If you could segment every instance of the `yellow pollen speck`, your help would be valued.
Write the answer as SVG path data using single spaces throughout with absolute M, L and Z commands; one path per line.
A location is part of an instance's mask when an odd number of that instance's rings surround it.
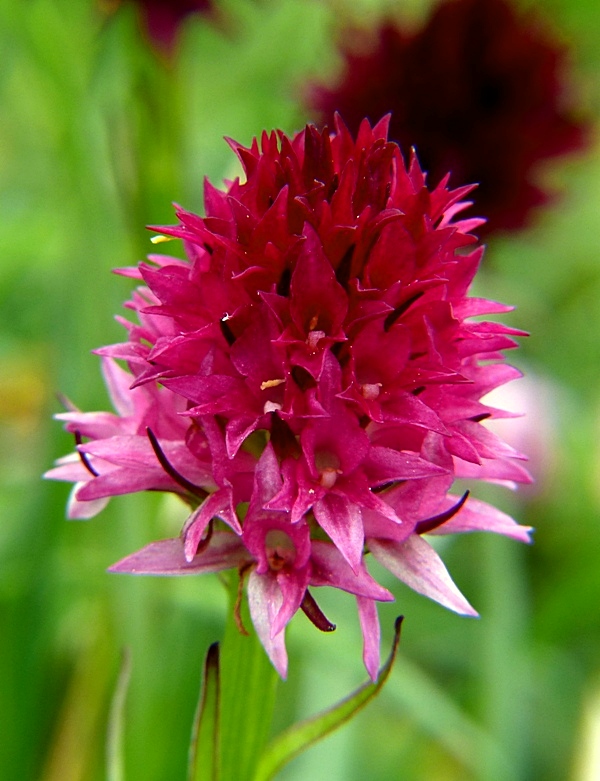
M 269 388 L 276 387 L 284 383 L 285 383 L 285 379 L 273 379 L 275 380 L 270 380 L 262 382 L 260 386 L 260 390 L 265 390 Z
M 310 321 L 309 326 L 309 331 L 313 331 L 316 329 L 318 322 L 318 315 L 314 315 Z
M 175 237 L 166 236 L 166 235 L 159 234 L 155 236 L 152 236 L 150 239 L 151 243 L 156 244 L 163 243 L 175 240 Z

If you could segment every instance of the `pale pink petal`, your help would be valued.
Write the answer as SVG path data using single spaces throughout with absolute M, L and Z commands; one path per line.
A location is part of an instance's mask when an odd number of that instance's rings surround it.
M 404 542 L 398 543 L 391 541 L 368 540 L 368 547 L 376 559 L 393 574 L 416 591 L 438 602 L 442 605 L 460 614 L 474 616 L 478 615 L 455 585 L 441 559 L 431 546 L 420 535 L 413 535 Z
M 531 476 L 525 467 L 518 463 L 507 459 L 484 459 L 480 465 L 471 463 L 455 458 L 455 476 L 458 478 L 482 480 L 503 485 L 510 488 L 515 489 L 518 483 L 528 484 L 532 482 Z
M 72 482 L 84 483 L 91 479 L 92 475 L 84 465 L 78 453 L 73 453 L 56 460 L 56 466 L 44 473 L 43 478 L 48 479 Z
M 120 416 L 125 417 L 134 414 L 134 401 L 135 395 L 132 394 L 131 387 L 135 379 L 133 375 L 123 369 L 111 358 L 102 358 L 102 370 L 105 382 L 107 386 L 113 406 Z
M 190 561 L 185 558 L 183 544 L 180 538 L 169 539 L 153 542 L 109 567 L 109 572 L 142 575 L 170 576 L 175 575 L 190 575 L 216 572 L 242 565 L 250 560 L 249 555 L 238 537 L 228 532 L 215 532 L 208 547 Z
M 283 679 L 287 678 L 287 671 L 288 659 L 285 644 L 284 629 L 274 636 L 272 634 L 273 623 L 283 604 L 283 597 L 276 580 L 268 575 L 259 575 L 253 570 L 249 576 L 247 589 L 250 612 L 253 624 L 259 638 L 273 665 Z
M 531 542 L 532 527 L 519 525 L 515 520 L 505 513 L 479 499 L 469 498 L 459 512 L 448 521 L 427 533 L 441 535 L 445 534 L 484 531 L 497 533 L 527 543 Z M 459 497 L 449 495 L 440 511 L 450 507 L 458 501 Z
M 83 437 L 100 438 L 106 438 L 120 433 L 124 433 L 124 429 L 127 425 L 125 421 L 113 413 L 105 412 L 65 412 L 54 415 L 55 419 L 63 421 L 68 425 L 64 426 L 66 430 L 72 432 L 78 431 Z
M 92 518 L 103 510 L 108 503 L 110 497 L 106 497 L 90 501 L 80 501 L 77 497 L 78 490 L 83 487 L 84 483 L 75 483 L 70 494 L 67 505 L 67 517 L 72 520 L 86 520 Z
M 91 501 L 101 498 L 126 494 L 140 491 L 158 489 L 166 491 L 173 490 L 176 485 L 162 470 L 146 471 L 139 469 L 126 469 L 114 468 L 110 471 L 100 475 L 83 484 L 77 493 L 77 499 L 81 501 Z
M 375 681 L 378 675 L 380 660 L 380 626 L 378 616 L 376 603 L 372 600 L 361 596 L 356 596 L 360 622 L 363 638 L 363 660 L 367 671 L 371 679 Z
M 114 436 L 107 439 L 97 440 L 80 445 L 78 449 L 82 452 L 105 460 L 109 462 L 120 466 L 137 468 L 150 466 L 161 468 L 151 444 L 148 438 L 132 435 L 125 436 Z

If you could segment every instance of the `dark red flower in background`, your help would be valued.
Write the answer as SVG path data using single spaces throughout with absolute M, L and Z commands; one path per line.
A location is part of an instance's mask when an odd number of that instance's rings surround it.
M 208 15 L 214 13 L 214 0 L 135 0 L 139 10 L 143 25 L 151 41 L 160 49 L 169 52 L 174 48 L 181 25 L 187 17 L 193 14 L 201 14 Z
M 519 228 L 526 224 L 531 208 L 549 199 L 535 180 L 538 162 L 584 146 L 585 128 L 568 105 L 562 77 L 565 53 L 537 18 L 520 16 L 506 0 L 449 0 L 437 6 L 425 26 L 415 33 L 388 22 L 379 29 L 373 49 L 359 53 L 344 46 L 345 70 L 337 87 L 313 86 L 307 98 L 313 112 L 332 127 L 334 111 L 338 111 L 354 133 L 365 116 L 374 121 L 391 111 L 390 138 L 399 143 L 405 154 L 415 146 L 423 169 L 428 172 L 432 185 L 450 171 L 453 183 L 479 182 L 475 197 L 478 213 L 489 218 L 484 231 Z

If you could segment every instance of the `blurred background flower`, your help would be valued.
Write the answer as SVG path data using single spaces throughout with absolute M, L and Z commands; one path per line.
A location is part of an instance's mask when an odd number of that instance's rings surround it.
M 564 450 L 557 434 L 560 424 L 561 407 L 560 400 L 562 391 L 560 387 L 546 379 L 528 373 L 528 375 L 493 391 L 485 397 L 485 403 L 512 413 L 512 415 L 487 422 L 487 426 L 515 449 L 528 455 L 528 468 L 533 477 L 533 483 L 521 489 L 530 494 L 552 489 L 552 482 L 561 466 Z
M 372 30 L 341 31 L 343 66 L 339 79 L 330 87 L 315 85 L 308 92 L 308 103 L 317 118 L 332 126 L 334 112 L 338 110 L 351 129 L 356 131 L 364 115 L 374 121 L 391 111 L 390 138 L 398 142 L 407 155 L 413 145 L 432 185 L 452 171 L 451 184 L 479 183 L 475 197 L 477 212 L 489 220 L 483 231 L 520 228 L 527 222 L 532 208 L 545 202 L 549 195 L 538 185 L 538 163 L 583 147 L 586 131 L 569 84 L 570 75 L 566 72 L 567 52 L 543 15 L 532 9 L 525 14 L 509 0 L 441 0 L 417 29 L 388 20 Z
M 238 21 L 236 40 L 189 16 L 168 69 L 140 34 L 135 9 L 128 4 L 107 23 L 95 0 L 29 0 L 0 2 L 0 214 L 0 356 L 2 363 L 0 438 L 0 623 L 3 641 L 0 645 L 0 767 L 7 778 L 42 781 L 103 780 L 106 715 L 123 645 L 131 647 L 132 673 L 127 712 L 126 753 L 128 781 L 182 778 L 202 659 L 208 645 L 222 635 L 227 596 L 216 578 L 130 579 L 106 575 L 105 568 L 119 557 L 180 530 L 186 508 L 150 493 L 116 498 L 93 524 L 63 520 L 68 488 L 39 478 L 72 443 L 50 417 L 61 409 L 55 394 L 60 390 L 86 409 L 108 408 L 92 348 L 122 338 L 113 316 L 129 293 L 132 281 L 110 275 L 114 266 L 134 265 L 153 249 L 143 225 L 170 223 L 173 200 L 200 213 L 205 173 L 215 183 L 234 176 L 224 134 L 246 144 L 265 127 L 300 128 L 309 115 L 297 100 L 298 85 L 336 80 L 342 65 L 335 41 L 341 25 L 380 27 L 393 11 L 403 22 L 422 25 L 433 7 L 422 0 L 329 0 L 220 0 L 220 7 Z M 292 763 L 281 775 L 282 781 L 381 781 L 402 777 L 411 781 L 588 781 L 598 775 L 595 729 L 600 668 L 600 511 L 597 457 L 600 357 L 600 252 L 597 223 L 600 206 L 600 151 L 593 130 L 585 157 L 545 163 L 541 187 L 563 192 L 560 203 L 540 210 L 531 229 L 493 236 L 476 294 L 518 305 L 503 321 L 532 333 L 513 358 L 521 369 L 549 382 L 557 465 L 541 493 L 491 491 L 480 497 L 536 529 L 533 547 L 476 534 L 441 540 L 443 559 L 483 618 L 466 622 L 376 573 L 398 602 L 381 610 L 383 642 L 388 643 L 398 609 L 407 614 L 399 658 L 383 694 L 348 727 Z M 364 680 L 355 601 L 323 591 L 322 610 L 339 618 L 337 632 L 323 636 L 301 618 L 291 626 L 287 642 L 294 670 L 281 686 L 277 728 L 330 704 Z M 572 85 L 577 83 L 584 114 L 595 120 L 600 112 L 600 6 L 596 0 L 540 0 L 515 4 L 520 15 L 533 6 L 569 50 Z M 580 102 L 567 82 L 566 104 Z
M 142 27 L 152 43 L 160 50 L 170 55 L 174 51 L 180 31 L 188 18 L 193 15 L 216 16 L 216 9 L 214 0 L 132 0 L 138 8 L 138 12 Z M 125 0 L 106 0 L 101 4 L 110 12 L 114 12 Z

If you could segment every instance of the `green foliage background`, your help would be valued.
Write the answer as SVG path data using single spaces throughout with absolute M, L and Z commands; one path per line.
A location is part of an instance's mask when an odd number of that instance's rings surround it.
M 201 212 L 203 176 L 218 184 L 234 170 L 225 134 L 246 143 L 264 128 L 299 129 L 305 120 L 297 99 L 307 79 L 335 74 L 334 31 L 341 18 L 367 23 L 386 10 L 411 18 L 425 12 L 426 2 L 370 0 L 223 0 L 223 21 L 215 26 L 198 17 L 186 25 L 177 57 L 169 62 L 152 51 L 140 33 L 134 9 L 127 3 L 113 13 L 91 0 L 4 0 L 0 7 L 0 473 L 0 765 L 2 778 L 24 781 L 94 781 L 105 777 L 104 751 L 107 715 L 123 647 L 131 648 L 132 676 L 126 715 L 127 781 L 182 780 L 204 652 L 223 632 L 227 596 L 216 578 L 140 579 L 106 575 L 106 566 L 151 540 L 178 533 L 185 510 L 170 500 L 147 495 L 119 498 L 90 523 L 65 523 L 66 486 L 42 482 L 38 476 L 73 445 L 52 418 L 59 389 L 86 410 L 107 408 L 94 348 L 123 338 L 113 318 L 130 292 L 130 282 L 110 274 L 112 267 L 134 264 L 152 250 L 145 224 L 172 223 L 172 200 Z M 597 440 L 600 429 L 600 148 L 596 140 L 585 156 L 545 168 L 541 175 L 564 192 L 526 232 L 491 240 L 478 288 L 482 294 L 518 305 L 507 321 L 532 333 L 513 360 L 540 381 L 535 390 L 543 474 L 537 489 L 513 495 L 494 491 L 492 500 L 538 530 L 534 547 L 477 535 L 445 543 L 444 557 L 458 583 L 483 616 L 478 622 L 457 617 L 381 576 L 398 597 L 380 611 L 388 643 L 396 613 L 407 615 L 398 661 L 384 692 L 348 727 L 290 765 L 280 776 L 285 781 L 439 781 L 591 781 L 600 777 L 600 453 Z M 339 626 L 335 635 L 320 635 L 299 615 L 289 628 L 290 676 L 279 688 L 278 729 L 331 703 L 363 681 L 359 628 L 352 599 L 324 593 L 323 606 Z M 537 3 L 570 46 L 580 103 L 594 116 L 600 113 L 600 6 L 596 0 L 541 0 Z

